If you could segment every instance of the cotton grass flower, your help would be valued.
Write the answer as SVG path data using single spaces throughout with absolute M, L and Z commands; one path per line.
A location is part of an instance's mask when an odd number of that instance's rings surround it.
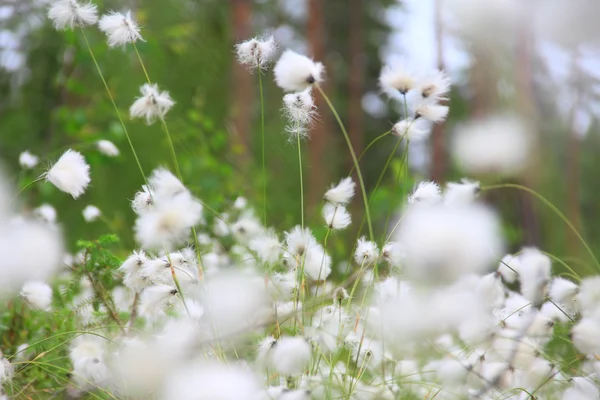
M 325 204 L 322 211 L 323 217 L 329 229 L 335 230 L 339 230 L 344 229 L 350 225 L 351 221 L 351 217 L 345 207 L 341 206 L 335 206 L 331 204 Z
M 277 47 L 274 37 L 272 35 L 264 38 L 253 38 L 236 45 L 236 53 L 239 64 L 245 65 L 252 71 L 257 69 L 261 70 L 266 69 L 273 59 L 276 51 Z
M 60 190 L 69 194 L 75 199 L 84 193 L 91 180 L 89 174 L 89 167 L 84 158 L 79 152 L 69 149 L 58 160 L 44 175 L 46 181 L 50 182 Z
M 96 220 L 101 216 L 101 212 L 97 207 L 92 205 L 87 205 L 82 212 L 83 217 L 86 222 L 92 222 Z
M 50 310 L 50 307 L 52 299 L 52 290 L 50 286 L 43 282 L 39 281 L 29 281 L 24 284 L 21 290 L 20 295 L 27 303 L 32 309 L 35 309 L 47 311 Z
M 527 164 L 532 147 L 532 138 L 523 121 L 515 116 L 507 115 L 495 115 L 482 120 L 475 120 L 458 129 L 453 142 L 452 149 L 453 157 L 462 169 L 470 173 L 495 173 L 505 175 L 520 173 Z
M 97 149 L 103 154 L 109 157 L 117 157 L 120 153 L 119 149 L 112 142 L 108 140 L 97 140 L 96 145 Z
M 89 2 L 81 4 L 76 0 L 56 0 L 58 1 L 53 1 L 48 11 L 48 18 L 52 20 L 54 27 L 58 30 L 74 29 L 76 27 L 82 27 L 95 24 L 98 20 L 97 11 L 97 6 Z
M 284 96 L 283 99 L 284 106 L 283 111 L 284 116 L 288 119 L 290 124 L 295 125 L 311 125 L 316 114 L 316 107 L 311 92 L 310 88 L 301 92 L 289 93 Z
M 38 207 L 34 209 L 32 213 L 34 217 L 39 219 L 47 223 L 52 224 L 56 222 L 57 216 L 56 209 L 52 206 L 48 204 L 43 204 Z
M 425 181 L 424 182 L 420 182 L 418 186 L 412 194 L 408 198 L 408 204 L 436 204 L 441 203 L 442 199 L 442 194 L 439 186 L 436 182 Z
M 341 180 L 337 185 L 332 185 L 329 190 L 325 193 L 324 198 L 325 201 L 333 205 L 345 205 L 349 204 L 353 197 L 355 193 L 355 188 L 356 184 L 351 177 L 346 177 Z
M 384 66 L 380 75 L 379 82 L 382 89 L 391 99 L 403 100 L 403 96 L 415 87 L 416 81 L 414 75 L 410 72 L 400 63 L 396 63 Z
M 446 100 L 445 96 L 449 91 L 451 82 L 447 75 L 442 71 L 438 70 L 419 81 L 418 86 L 422 97 L 428 99 L 436 101 Z
M 404 137 L 408 140 L 412 141 L 415 140 L 421 140 L 425 138 L 429 135 L 429 129 L 422 127 L 420 121 L 412 118 L 408 118 L 398 122 L 392 127 L 391 132 L 394 136 Z
M 157 84 L 144 84 L 140 89 L 142 96 L 136 99 L 136 101 L 130 106 L 130 114 L 131 118 L 145 118 L 147 124 L 150 125 L 157 119 L 163 120 L 166 115 L 175 103 L 171 98 L 167 91 L 160 92 Z
M 290 92 L 300 92 L 308 88 L 315 83 L 319 83 L 323 81 L 324 65 L 319 62 L 315 62 L 307 57 L 290 50 L 286 50 L 277 62 L 274 68 L 274 72 L 276 84 L 285 91 Z
M 433 123 L 439 123 L 443 122 L 447 118 L 450 107 L 430 102 L 423 102 L 415 106 L 414 111 L 415 119 L 422 118 Z
M 277 342 L 277 343 L 272 350 L 272 361 L 274 369 L 282 375 L 293 376 L 301 375 L 308 366 L 311 358 L 311 348 L 307 341 L 301 337 L 282 337 Z
M 27 169 L 32 169 L 38 164 L 39 160 L 39 158 L 35 155 L 26 150 L 19 155 L 19 163 L 22 168 Z
M 130 11 L 125 14 L 117 12 L 111 12 L 108 14 L 101 17 L 98 23 L 100 30 L 106 34 L 108 43 L 110 47 L 113 47 L 130 43 L 134 43 L 138 40 L 143 40 L 140 33 L 140 29 L 136 21 L 132 19 Z
M 354 259 L 357 264 L 363 266 L 367 266 L 377 261 L 379 257 L 379 251 L 376 243 L 369 241 L 364 237 L 358 239 L 354 256 Z

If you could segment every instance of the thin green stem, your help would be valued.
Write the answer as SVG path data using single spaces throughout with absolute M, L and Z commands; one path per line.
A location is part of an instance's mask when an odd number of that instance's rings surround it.
M 408 139 L 405 144 L 405 149 L 401 161 L 401 165 L 396 178 L 396 183 L 398 184 L 400 180 L 400 174 L 404 175 L 403 176 L 401 188 L 401 202 L 403 202 L 406 197 L 406 189 L 408 177 L 408 157 L 409 145 L 410 143 Z M 386 243 L 385 239 L 389 224 L 392 213 L 392 208 L 390 207 L 386 220 L 382 238 L 382 246 Z
M 11 201 L 11 202 L 15 200 L 18 196 L 28 188 L 36 183 L 42 181 L 44 178 L 45 180 L 45 174 L 42 174 L 42 175 L 31 182 L 27 184 L 15 195 Z
M 168 128 L 168 126 L 163 118 L 161 118 L 161 123 L 166 135 L 169 145 L 174 166 L 178 179 L 183 182 L 182 176 L 178 162 L 174 146 L 170 132 Z
M 522 185 L 509 183 L 505 183 L 507 184 L 502 184 L 485 186 L 480 189 L 483 191 L 487 191 L 505 188 L 511 188 L 521 190 L 533 195 L 537 198 L 547 206 L 557 215 L 562 219 L 573 232 L 581 242 L 587 251 L 594 261 L 597 267 L 600 269 L 600 263 L 587 243 L 579 232 L 575 227 L 563 213 L 555 206 L 548 200 L 540 194 L 534 190 Z
M 301 144 L 300 135 L 298 134 L 297 133 L 298 158 L 299 166 L 300 188 L 301 211 L 301 224 L 302 230 L 304 227 L 304 198 L 303 175 L 302 158 L 301 149 Z
M 136 44 L 133 42 L 132 44 L 135 51 L 138 59 L 140 62 L 140 64 L 145 76 L 148 83 L 151 84 L 151 81 L 148 74 L 139 52 Z
M 112 95 L 107 83 L 96 59 L 90 44 L 85 33 L 85 29 L 81 28 L 82 35 L 86 44 L 88 50 L 103 84 L 112 104 L 117 116 L 117 117 L 124 132 L 134 157 L 138 167 L 146 185 L 148 185 L 147 180 L 129 134 L 121 116 L 118 108 Z
M 348 134 L 344 125 L 338 113 L 328 97 L 321 88 L 319 84 L 315 84 L 317 89 L 323 97 L 337 121 L 343 134 L 352 158 L 358 177 L 363 199 L 369 232 L 370 240 L 374 241 L 374 236 L 370 212 L 369 207 L 369 203 L 361 170 L 354 150 Z
M 264 104 L 264 100 L 262 80 L 262 73 L 259 69 L 258 73 L 259 87 L 260 94 L 261 116 L 261 145 L 262 169 L 263 191 L 263 224 L 266 228 L 267 224 L 267 206 L 266 185 L 267 187 L 266 178 L 265 153 L 265 123 Z
M 378 136 L 369 143 L 362 152 L 358 158 L 358 162 L 360 162 L 369 149 L 381 139 L 385 137 L 391 133 L 391 131 L 388 131 Z M 354 164 L 348 175 L 351 175 L 354 171 L 355 169 Z

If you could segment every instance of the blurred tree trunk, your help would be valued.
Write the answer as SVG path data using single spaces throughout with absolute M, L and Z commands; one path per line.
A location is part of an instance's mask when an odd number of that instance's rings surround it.
M 309 215 L 313 214 L 313 208 L 320 203 L 328 181 L 327 164 L 324 159 L 326 153 L 327 139 L 328 123 L 330 112 L 326 104 L 321 97 L 314 90 L 313 92 L 316 96 L 316 105 L 319 112 L 319 121 L 313 126 L 308 143 L 308 181 L 304 184 L 308 187 L 307 200 L 307 206 Z M 325 63 L 326 49 L 326 40 L 324 6 L 326 2 L 319 0 L 309 0 L 308 6 L 307 31 L 307 36 L 309 47 L 309 54 L 317 61 Z M 328 91 L 326 87 L 323 87 L 324 91 Z
M 432 154 L 431 177 L 432 180 L 439 183 L 443 183 L 446 169 L 446 154 L 445 131 L 445 123 L 440 124 L 435 124 L 432 131 L 432 139 L 431 148 Z M 435 0 L 434 6 L 435 10 L 435 34 L 437 45 L 437 66 L 440 70 L 444 70 L 444 63 L 443 56 L 444 52 L 443 41 L 443 32 L 442 7 L 441 0 Z
M 239 64 L 233 55 L 234 59 L 232 63 L 231 102 L 231 121 L 230 132 L 232 136 L 232 150 L 234 154 L 234 159 L 240 161 L 238 167 L 242 168 L 249 162 L 249 156 L 248 151 L 250 143 L 251 111 L 250 105 L 253 103 L 252 82 L 252 76 L 247 69 Z M 237 42 L 247 39 L 251 35 L 252 0 L 231 0 L 231 16 L 233 32 L 233 39 Z
M 576 116 L 581 103 L 582 90 L 581 85 L 581 77 L 578 68 L 578 60 L 579 56 L 576 49 L 572 55 L 571 68 L 572 84 L 575 91 L 575 98 L 569 121 L 569 129 L 566 146 L 567 154 L 566 177 L 566 216 L 579 232 L 581 230 L 580 193 L 580 163 L 581 141 L 576 125 Z M 567 236 L 567 250 L 570 255 L 577 255 L 580 248 L 579 239 L 570 231 Z
M 348 125 L 347 129 L 357 157 L 362 153 L 364 146 L 364 112 L 362 106 L 362 99 L 365 87 L 366 62 L 364 36 L 363 9 L 363 0 L 349 0 L 349 21 L 348 26 L 349 48 L 349 61 L 350 59 L 349 72 Z M 353 213 L 359 220 L 362 208 L 360 202 L 353 202 Z M 345 170 L 351 170 L 354 165 L 349 151 L 346 158 Z M 358 178 L 355 170 L 352 176 L 354 181 L 358 183 Z

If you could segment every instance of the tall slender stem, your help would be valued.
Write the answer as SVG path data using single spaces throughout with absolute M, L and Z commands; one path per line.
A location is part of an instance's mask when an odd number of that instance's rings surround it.
M 408 138 L 405 144 L 405 149 L 402 156 L 400 168 L 397 175 L 396 179 L 396 183 L 399 183 L 400 179 L 400 174 L 402 174 L 401 197 L 401 203 L 405 201 L 407 191 L 406 189 L 408 177 L 408 156 L 410 140 L 409 142 Z M 390 219 L 392 214 L 392 210 L 390 209 L 387 216 L 383 233 L 382 240 L 382 246 L 386 244 L 385 240 L 388 228 Z
M 573 232 L 581 242 L 594 261 L 597 267 L 600 268 L 600 263 L 587 243 L 580 233 L 564 214 L 555 206 L 548 200 L 543 196 L 534 190 L 522 185 L 509 183 L 505 183 L 507 184 L 502 184 L 485 186 L 481 188 L 482 191 L 486 191 L 505 188 L 511 188 L 521 190 L 531 194 L 537 198 L 541 201 L 547 206 L 557 215 L 562 219 Z
M 103 84 L 112 104 L 118 119 L 126 137 L 138 167 L 146 185 L 148 185 L 147 180 L 138 157 L 126 127 L 121 116 L 118 108 L 113 97 L 102 72 L 96 59 L 92 49 L 85 33 L 85 29 L 81 28 L 82 35 L 86 44 L 88 50 Z
M 386 132 L 378 136 L 369 143 L 358 157 L 358 162 L 360 162 L 368 150 L 381 139 L 390 134 L 391 134 L 391 130 Z M 351 175 L 354 171 L 355 168 L 354 165 L 348 175 Z
M 337 121 L 343 134 L 351 155 L 358 177 L 363 199 L 369 232 L 370 240 L 374 241 L 374 236 L 368 200 L 361 170 L 354 150 L 346 129 L 342 122 L 340 117 L 327 95 L 323 91 L 319 84 L 315 84 L 316 87 L 325 100 Z
M 302 230 L 304 227 L 304 195 L 303 176 L 302 157 L 301 148 L 301 144 L 300 135 L 296 134 L 297 138 L 298 154 L 299 169 L 300 187 L 301 212 L 301 224 Z
M 264 100 L 262 80 L 262 72 L 258 70 L 261 111 L 261 143 L 262 169 L 263 191 L 263 224 L 266 228 L 267 222 L 267 206 L 266 185 L 267 187 L 266 178 L 265 155 L 265 125 L 264 104 Z

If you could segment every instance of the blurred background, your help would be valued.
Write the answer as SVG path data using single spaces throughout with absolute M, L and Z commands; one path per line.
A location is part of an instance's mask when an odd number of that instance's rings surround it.
M 242 195 L 260 211 L 263 203 L 260 158 L 260 107 L 257 77 L 235 63 L 234 43 L 259 34 L 274 33 L 281 49 L 292 48 L 326 64 L 327 78 L 324 86 L 345 123 L 357 154 L 401 118 L 401 108 L 381 95 L 377 80 L 383 64 L 402 60 L 417 76 L 441 67 L 453 80 L 448 122 L 434 127 L 428 140 L 410 144 L 411 179 L 398 182 L 403 148 L 399 148 L 372 205 L 377 230 L 382 233 L 387 215 L 399 207 L 403 194 L 424 178 L 442 183 L 470 176 L 486 185 L 511 182 L 529 186 L 553 202 L 583 234 L 594 251 L 600 254 L 600 187 L 596 161 L 600 152 L 600 134 L 597 122 L 600 111 L 600 27 L 597 23 L 600 6 L 590 1 L 564 0 L 119 0 L 93 0 L 101 12 L 132 10 L 141 25 L 144 40 L 138 46 L 152 79 L 178 102 L 167 116 L 185 181 L 204 202 L 221 211 Z M 0 157 L 13 180 L 21 186 L 34 179 L 69 146 L 83 152 L 92 168 L 92 186 L 78 202 L 49 185 L 36 185 L 22 194 L 22 203 L 32 208 L 46 202 L 55 206 L 71 244 L 77 238 L 92 238 L 114 229 L 128 247 L 134 246 L 131 227 L 135 217 L 128 204 L 143 182 L 79 31 L 56 32 L 46 18 L 47 0 L 0 0 Z M 579 241 L 550 209 L 525 192 L 505 189 L 483 193 L 485 198 L 502 212 L 510 251 L 525 245 L 536 245 L 574 263 L 588 259 Z M 287 141 L 280 111 L 283 92 L 273 84 L 271 70 L 264 77 L 267 149 L 269 225 L 287 230 L 298 222 L 300 206 L 296 147 Z M 483 170 L 463 165 L 452 144 L 465 125 L 496 115 L 510 115 L 530 138 L 522 165 L 509 171 Z M 319 118 L 305 147 L 305 180 L 308 222 L 321 227 L 320 208 L 323 191 L 350 172 L 352 163 L 337 124 L 318 95 Z M 88 36 L 117 104 L 125 116 L 145 79 L 132 47 L 109 49 L 101 32 L 91 26 Z M 125 120 L 145 171 L 161 165 L 170 166 L 170 151 L 159 126 Z M 372 190 L 397 139 L 390 134 L 372 146 L 361 161 L 368 190 Z M 21 171 L 18 156 L 25 149 L 40 156 L 42 162 L 33 171 Z M 94 143 L 101 138 L 113 141 L 122 153 L 111 159 L 95 150 Z M 80 213 L 90 203 L 104 211 L 105 220 L 88 224 Z M 358 195 L 353 204 L 354 238 L 360 225 L 362 205 Z M 486 151 L 498 144 L 497 136 L 491 143 L 484 140 L 479 156 L 486 160 Z

